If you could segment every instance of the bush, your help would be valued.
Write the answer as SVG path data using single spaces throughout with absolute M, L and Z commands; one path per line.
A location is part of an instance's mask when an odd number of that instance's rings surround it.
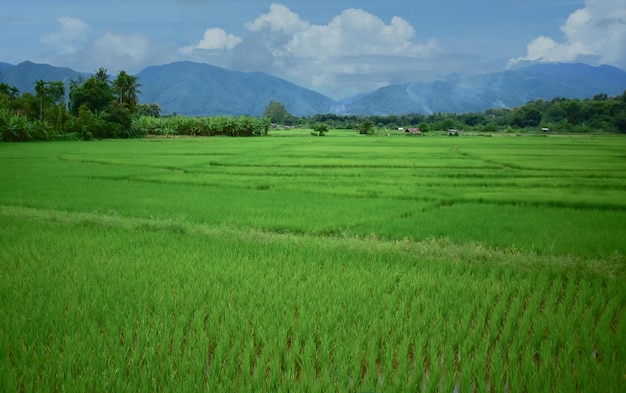
M 44 141 L 49 140 L 52 133 L 52 129 L 50 125 L 47 121 L 30 121 L 26 123 L 26 132 L 29 140 L 38 141 Z
M 18 114 L 14 114 L 9 110 L 5 108 L 0 113 L 0 133 L 2 133 L 2 140 L 7 141 L 25 141 L 30 140 L 30 136 L 28 132 L 28 117 Z
M 369 135 L 373 134 L 374 130 L 374 125 L 372 121 L 368 119 L 365 119 L 358 127 L 359 134 L 365 135 Z
M 329 131 L 329 127 L 325 124 L 321 123 L 317 123 L 313 128 L 313 129 L 319 136 L 323 136 Z
M 195 118 L 183 116 L 178 116 L 158 118 L 142 116 L 134 119 L 131 126 L 132 133 L 135 135 L 177 135 L 200 136 L 260 136 L 267 135 L 269 131 L 270 121 L 266 118 L 261 119 L 249 116 L 234 117 L 230 116 L 201 117 Z

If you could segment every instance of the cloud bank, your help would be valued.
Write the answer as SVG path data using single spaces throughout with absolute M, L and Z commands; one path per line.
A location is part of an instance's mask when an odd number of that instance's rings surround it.
M 57 22 L 60 26 L 60 31 L 49 34 L 40 38 L 40 42 L 46 45 L 58 48 L 63 54 L 74 53 L 78 47 L 84 43 L 85 38 L 89 31 L 89 27 L 86 23 L 79 19 L 65 16 L 67 17 L 63 17 L 57 18 Z
M 500 60 L 497 65 L 484 63 L 476 56 L 452 53 L 433 37 L 421 37 L 407 20 L 397 15 L 385 20 L 360 8 L 348 8 L 320 23 L 309 22 L 283 4 L 272 3 L 267 10 L 238 27 L 225 22 L 222 27 L 206 24 L 198 37 L 180 37 L 173 35 L 171 40 L 128 31 L 100 30 L 89 21 L 67 16 L 57 18 L 56 30 L 38 39 L 49 51 L 37 60 L 52 64 L 71 67 L 80 71 L 94 71 L 103 66 L 112 74 L 122 69 L 131 73 L 137 73 L 147 66 L 182 60 L 202 62 L 240 71 L 261 71 L 318 91 L 336 99 L 371 91 L 390 84 L 429 80 L 455 72 L 468 73 L 502 68 L 507 60 Z M 560 30 L 564 34 L 559 39 L 541 35 L 527 44 L 526 55 L 509 60 L 509 66 L 531 62 L 584 61 L 590 63 L 607 63 L 626 68 L 626 8 L 622 4 L 623 0 L 585 0 L 584 7 L 571 13 Z M 188 6 L 209 1 L 193 0 L 178 0 Z
M 563 39 L 560 43 L 550 37 L 542 36 L 538 37 L 527 45 L 527 55 L 509 61 L 509 66 L 524 62 L 567 62 L 584 60 L 588 62 L 613 64 L 622 68 L 626 67 L 626 8 L 622 0 L 585 0 L 585 7 L 577 10 L 570 14 L 566 22 L 561 28 Z
M 52 52 L 44 56 L 41 60 L 54 65 L 61 65 L 71 67 L 81 71 L 94 71 L 102 67 L 106 68 L 113 73 L 123 69 L 130 72 L 137 72 L 149 65 L 166 61 L 171 58 L 163 48 L 149 37 L 140 33 L 124 34 L 113 31 L 106 31 L 90 40 L 91 27 L 85 22 L 79 19 L 67 16 L 58 18 L 57 22 L 60 26 L 60 30 L 40 38 L 40 42 L 50 48 Z
M 345 96 L 375 89 L 393 82 L 414 79 L 423 69 L 430 59 L 446 53 L 433 37 L 420 42 L 416 39 L 414 28 L 405 20 L 400 17 L 393 17 L 389 23 L 361 9 L 347 9 L 324 25 L 311 24 L 282 4 L 273 3 L 268 12 L 245 24 L 249 34 L 242 38 L 231 36 L 227 41 L 223 32 L 212 47 L 190 46 L 180 48 L 180 52 L 196 60 L 245 71 L 263 71 L 318 90 L 335 97 Z M 237 45 L 226 46 L 227 42 Z

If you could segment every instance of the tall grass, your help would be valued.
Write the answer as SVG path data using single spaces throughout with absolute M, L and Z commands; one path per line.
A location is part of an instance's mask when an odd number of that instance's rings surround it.
M 80 211 L 94 211 L 144 217 L 157 216 L 214 224 L 281 232 L 363 237 L 373 234 L 398 241 L 406 237 L 413 240 L 444 237 L 458 243 L 475 242 L 494 248 L 517 248 L 523 251 L 605 258 L 613 254 L 624 255 L 626 199 L 624 195 L 626 168 L 617 146 L 624 141 L 620 138 L 471 138 L 333 137 L 332 133 L 327 139 L 310 137 L 237 139 L 213 138 L 163 139 L 41 145 L 0 145 L 4 173 L 0 181 L 0 204 Z M 550 158 L 556 155 L 570 158 L 551 163 Z M 531 168 L 542 161 L 541 169 Z
M 403 244 L 378 240 L 338 239 L 232 230 L 215 231 L 201 226 L 177 226 L 164 222 L 38 210 L 15 216 L 3 214 L 1 300 L 3 310 L 0 371 L 4 391 L 31 390 L 245 390 L 370 390 L 407 389 L 480 391 L 489 390 L 559 389 L 617 391 L 623 386 L 624 290 L 620 280 L 590 271 L 573 272 L 539 256 L 525 256 L 528 265 L 517 265 L 506 252 L 482 254 L 482 261 L 461 262 L 461 254 L 438 255 L 435 244 Z M 425 255 L 420 248 L 434 249 Z
M 160 138 L 140 140 L 0 145 L 0 310 L 0 390 L 5 391 L 408 391 L 623 391 L 626 387 L 626 339 L 623 181 L 626 176 L 620 138 L 423 138 L 336 136 L 331 132 L 326 138 Z M 550 154 L 562 157 L 551 166 Z

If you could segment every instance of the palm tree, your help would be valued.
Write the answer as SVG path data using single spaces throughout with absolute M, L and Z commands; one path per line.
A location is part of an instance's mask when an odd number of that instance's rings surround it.
M 47 83 L 42 80 L 37 80 L 35 83 L 35 89 L 37 96 L 39 99 L 39 120 L 42 121 L 43 119 L 43 100 L 45 93 L 45 84 Z
M 130 75 L 123 70 L 119 72 L 117 78 L 113 82 L 113 86 L 114 90 L 118 93 L 119 102 L 128 105 L 128 107 L 132 112 L 138 104 L 138 99 L 137 94 L 141 94 L 141 91 L 137 89 L 142 85 L 138 83 L 138 79 L 135 75 Z
M 9 97 L 14 99 L 18 97 L 19 91 L 20 90 L 13 86 L 9 87 Z
M 103 67 L 100 67 L 98 71 L 95 73 L 94 77 L 98 80 L 103 81 L 108 83 L 109 81 L 109 77 L 111 77 L 107 74 L 107 70 Z
M 19 91 L 16 87 L 11 86 L 5 83 L 0 83 L 0 93 L 6 95 L 8 98 L 13 99 L 17 98 Z

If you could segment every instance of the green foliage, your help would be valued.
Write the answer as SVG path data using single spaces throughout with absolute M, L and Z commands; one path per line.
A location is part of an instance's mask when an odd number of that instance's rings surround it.
M 272 123 L 284 125 L 293 125 L 297 123 L 297 121 L 293 115 L 289 113 L 285 107 L 281 102 L 275 101 L 271 101 L 267 106 L 263 113 L 262 117 L 268 117 Z
M 84 105 L 93 113 L 97 114 L 105 110 L 115 98 L 114 93 L 107 81 L 99 79 L 92 75 L 85 81 L 80 80 L 76 82 L 72 80 L 69 97 L 70 98 L 69 105 L 70 113 L 75 116 L 78 115 L 79 108 Z
M 323 136 L 329 131 L 329 127 L 325 124 L 321 123 L 317 123 L 313 128 L 314 132 L 317 133 L 318 136 Z
M 481 113 L 452 114 L 447 113 L 370 116 L 319 114 L 307 119 L 297 119 L 288 112 L 282 103 L 275 101 L 269 103 L 262 119 L 246 116 L 237 117 L 223 116 L 196 118 L 172 116 L 162 120 L 149 120 L 145 117 L 159 118 L 161 110 L 157 104 L 138 104 L 139 83 L 136 77 L 121 71 L 112 83 L 105 68 L 101 68 L 86 80 L 71 81 L 68 106 L 64 104 L 65 90 L 63 82 L 38 80 L 35 85 L 36 95 L 29 93 L 19 94 L 18 90 L 6 84 L 0 84 L 0 109 L 5 109 L 1 139 L 5 141 L 51 140 L 79 138 L 92 139 L 140 137 L 146 135 L 240 136 L 267 135 L 272 122 L 284 124 L 314 124 L 314 132 L 318 135 L 324 135 L 328 129 L 357 129 L 360 134 L 373 135 L 377 129 L 392 129 L 417 125 L 422 131 L 455 129 L 493 133 L 502 130 L 511 134 L 538 131 L 544 126 L 554 133 L 626 132 L 626 92 L 620 97 L 611 97 L 602 93 L 585 100 L 558 98 L 549 101 L 537 100 L 517 108 L 494 108 Z M 67 138 L 62 136 L 67 133 L 71 135 Z
M 150 104 L 139 104 L 137 108 L 137 111 L 138 115 L 142 116 L 159 117 L 161 116 L 161 109 L 158 104 L 152 103 Z
M 135 135 L 176 135 L 199 136 L 262 136 L 268 134 L 270 123 L 268 118 L 261 119 L 249 116 L 234 117 L 230 116 L 200 117 L 193 118 L 184 116 L 177 116 L 157 118 L 144 116 L 134 117 L 130 128 Z
M 11 86 L 6 83 L 0 83 L 0 97 L 4 96 L 9 99 L 16 99 L 19 95 L 19 89 L 13 86 Z
M 364 135 L 370 135 L 374 133 L 374 124 L 370 118 L 366 119 L 358 126 L 358 130 L 359 134 Z
M 28 123 L 28 118 L 25 116 L 18 113 L 13 113 L 7 108 L 0 109 L 0 132 L 2 136 L 2 140 L 7 142 L 18 141 L 25 141 L 30 139 Z
M 112 84 L 112 89 L 116 92 L 120 104 L 124 104 L 129 110 L 130 112 L 134 112 L 138 103 L 138 94 L 142 93 L 138 89 L 141 85 L 138 81 L 137 77 L 133 75 L 130 75 L 123 70 L 121 70 Z M 125 127 L 123 123 L 121 127 Z
M 116 125 L 119 125 L 119 131 L 115 133 L 110 137 L 119 137 L 124 138 L 132 136 L 132 127 L 131 129 L 132 115 L 131 110 L 128 104 L 122 102 L 114 101 L 109 104 L 108 110 L 101 114 L 103 119 Z
M 509 124 L 520 128 L 532 127 L 536 127 L 540 125 L 542 117 L 541 113 L 537 107 L 534 103 L 529 103 L 518 110 L 514 112 L 510 120 L 509 119 Z
M 26 123 L 26 133 L 28 136 L 28 140 L 33 141 L 44 141 L 51 140 L 53 135 L 53 131 L 51 125 L 46 121 L 30 121 Z
M 449 129 L 472 130 L 488 132 L 494 132 L 511 127 L 511 132 L 522 129 L 537 130 L 541 127 L 548 127 L 553 132 L 564 132 L 568 133 L 583 132 L 624 132 L 626 122 L 623 118 L 626 111 L 624 100 L 626 93 L 622 96 L 616 97 L 609 97 L 605 94 L 598 94 L 592 99 L 579 100 L 575 99 L 556 98 L 550 101 L 538 100 L 530 102 L 518 108 L 493 108 L 481 113 L 467 113 L 463 114 L 445 113 L 436 113 L 428 115 L 416 114 L 380 116 L 362 116 L 348 115 L 344 116 L 332 114 L 316 115 L 310 118 L 310 123 L 326 123 L 330 128 L 343 129 L 351 129 L 358 128 L 365 120 L 369 120 L 374 125 L 391 129 L 419 124 L 428 124 L 430 130 L 445 131 Z

